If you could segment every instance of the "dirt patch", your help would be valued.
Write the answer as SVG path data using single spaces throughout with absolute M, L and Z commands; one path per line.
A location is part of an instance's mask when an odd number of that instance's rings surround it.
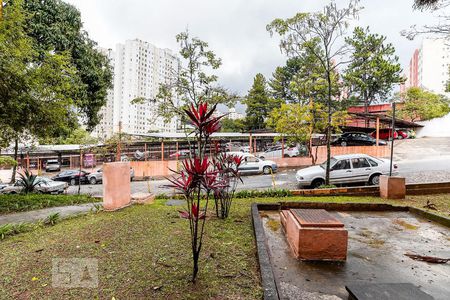
M 419 226 L 411 224 L 401 219 L 396 219 L 392 221 L 392 223 L 403 227 L 404 228 L 408 230 L 416 230 L 420 227 Z

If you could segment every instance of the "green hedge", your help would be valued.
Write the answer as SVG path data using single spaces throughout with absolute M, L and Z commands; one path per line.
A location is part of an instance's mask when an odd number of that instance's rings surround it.
M 29 195 L 21 194 L 10 194 L 6 195 L 0 195 L 0 214 L 3 214 L 15 212 L 20 212 L 33 210 L 51 207 L 62 206 L 74 205 L 86 203 L 96 202 L 97 200 L 93 198 L 88 195 L 57 195 L 35 194 L 27 194 Z
M 290 190 L 286 189 L 268 189 L 266 190 L 244 190 L 235 192 L 234 198 L 252 198 L 273 197 L 288 197 L 293 196 L 292 192 Z M 173 199 L 183 199 L 185 198 L 181 195 L 176 195 L 170 196 L 166 194 L 157 194 L 156 199 L 164 200 Z

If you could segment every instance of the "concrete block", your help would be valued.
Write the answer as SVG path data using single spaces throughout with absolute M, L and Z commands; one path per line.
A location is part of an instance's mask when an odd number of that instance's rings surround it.
M 379 186 L 380 192 L 380 197 L 386 199 L 405 199 L 406 191 L 405 178 L 401 177 L 392 177 L 384 175 L 380 177 L 380 182 Z
M 153 204 L 155 200 L 155 194 L 145 193 L 138 192 L 131 195 L 131 199 L 133 203 L 140 204 Z
M 280 213 L 281 222 L 285 231 L 286 237 L 295 257 L 302 260 L 345 261 L 347 256 L 348 233 L 341 222 L 334 218 L 324 210 L 304 210 L 312 213 L 310 218 L 308 218 L 308 212 L 299 217 L 295 210 L 282 210 Z M 320 216 L 312 212 L 313 211 L 320 211 Z M 326 221 L 324 217 L 327 217 L 327 213 L 329 217 Z
M 130 173 L 130 162 L 114 162 L 112 163 L 107 163 L 103 165 L 103 206 L 105 210 L 114 211 L 125 207 L 131 204 L 131 196 Z

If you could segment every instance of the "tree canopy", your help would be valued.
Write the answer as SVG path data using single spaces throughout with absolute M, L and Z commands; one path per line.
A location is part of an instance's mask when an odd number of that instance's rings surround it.
M 267 82 L 265 78 L 262 74 L 258 73 L 254 78 L 254 82 L 245 99 L 243 103 L 247 105 L 246 112 L 246 117 L 245 122 L 247 130 L 255 130 L 264 129 L 266 126 L 265 121 L 272 109 L 277 106 L 274 100 L 270 96 L 267 85 Z
M 358 16 L 360 9 L 358 0 L 351 0 L 347 6 L 339 9 L 334 1 L 325 6 L 322 11 L 311 13 L 298 13 L 291 18 L 283 19 L 275 19 L 267 26 L 267 30 L 272 34 L 276 33 L 281 36 L 280 48 L 290 57 L 296 57 L 304 55 L 308 51 L 316 57 L 322 67 L 323 77 L 326 81 L 326 108 L 328 117 L 327 124 L 327 157 L 326 176 L 325 183 L 329 184 L 331 149 L 332 116 L 335 111 L 334 104 L 339 98 L 333 95 L 333 75 L 336 71 L 338 67 L 346 62 L 344 58 L 348 53 L 350 49 L 344 41 L 350 21 Z
M 387 101 L 395 85 L 402 83 L 404 79 L 401 75 L 402 70 L 398 58 L 395 54 L 395 49 L 392 44 L 386 42 L 386 37 L 376 34 L 371 34 L 368 28 L 355 27 L 353 36 L 346 39 L 352 50 L 350 62 L 343 76 L 344 82 L 348 89 L 349 96 L 355 98 L 357 102 L 364 105 L 366 112 L 368 111 L 368 106 L 375 102 Z
M 417 87 L 410 87 L 401 97 L 403 103 L 398 111 L 398 116 L 402 118 L 411 120 L 412 121 L 429 120 L 434 118 L 438 118 L 450 113 L 450 104 L 449 99 L 442 95 L 435 94 Z
M 76 70 L 71 76 L 76 88 L 76 94 L 74 98 L 74 107 L 76 107 L 83 121 L 89 130 L 94 128 L 100 121 L 99 111 L 106 103 L 108 89 L 112 87 L 112 71 L 108 58 L 97 49 L 97 45 L 94 41 L 90 39 L 87 33 L 82 27 L 81 16 L 79 11 L 73 6 L 60 0 L 28 0 L 24 2 L 24 7 L 29 16 L 26 23 L 26 32 L 34 40 L 33 47 L 38 53 L 41 60 L 47 52 L 63 53 L 67 53 L 71 63 Z
M 276 108 L 271 112 L 267 123 L 279 133 L 290 143 L 295 144 L 300 143 L 306 145 L 310 154 L 313 164 L 316 164 L 317 155 L 314 155 L 312 140 L 313 134 L 322 134 L 326 132 L 328 125 L 328 115 L 325 106 L 319 102 L 314 103 L 312 102 L 308 104 L 292 103 L 286 104 L 282 104 L 280 108 Z M 340 132 L 340 126 L 345 125 L 347 116 L 345 112 L 341 111 L 336 111 L 332 116 L 331 126 L 335 132 Z

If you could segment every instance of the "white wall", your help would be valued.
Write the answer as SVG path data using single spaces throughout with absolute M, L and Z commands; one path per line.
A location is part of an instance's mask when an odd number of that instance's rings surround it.
M 431 120 L 419 122 L 416 122 L 424 126 L 423 128 L 418 128 L 416 136 L 419 137 L 450 137 L 450 113 L 445 116 L 440 118 L 436 118 Z

